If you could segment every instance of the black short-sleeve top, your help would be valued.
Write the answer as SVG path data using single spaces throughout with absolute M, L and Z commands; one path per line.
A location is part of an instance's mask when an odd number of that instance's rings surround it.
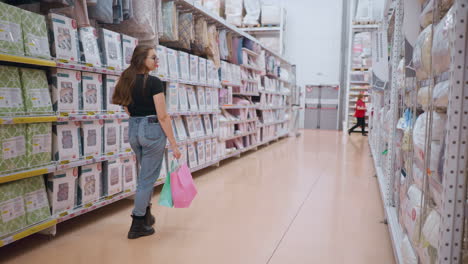
M 154 76 L 147 76 L 146 87 L 143 87 L 145 75 L 143 74 L 138 74 L 135 81 L 135 84 L 132 90 L 132 103 L 128 107 L 129 112 L 130 116 L 137 117 L 157 115 L 153 98 L 154 95 L 164 92 L 163 88 L 163 84 L 161 80 Z

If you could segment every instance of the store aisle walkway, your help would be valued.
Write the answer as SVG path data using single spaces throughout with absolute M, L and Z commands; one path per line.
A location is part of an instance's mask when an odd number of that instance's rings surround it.
M 119 263 L 220 264 L 308 264 L 312 263 L 335 264 L 393 264 L 394 260 L 387 226 L 379 223 L 384 217 L 377 184 L 366 138 L 356 134 L 348 138 L 335 131 L 304 131 L 300 138 L 288 138 L 237 159 L 223 162 L 222 168 L 206 170 L 195 174 L 199 195 L 190 209 L 169 209 L 155 206 L 157 231 L 156 235 L 136 240 L 127 240 L 126 236 L 129 226 L 132 201 L 125 200 L 58 225 L 58 235 L 51 240 L 41 236 L 33 236 L 0 249 L 0 263 L 28 264 L 33 263 Z M 156 203 L 158 195 L 152 200 Z

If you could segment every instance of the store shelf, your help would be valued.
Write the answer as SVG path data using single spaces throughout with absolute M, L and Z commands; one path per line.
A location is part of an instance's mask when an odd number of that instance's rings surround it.
M 15 124 L 39 123 L 43 123 L 56 122 L 58 119 L 58 117 L 54 115 L 50 115 L 46 116 L 28 116 L 8 117 L 0 117 L 0 125 Z
M 242 48 L 242 51 L 245 52 L 250 55 L 255 57 L 259 57 L 257 56 L 261 55 L 251 50 L 246 48 Z
M 222 141 L 227 141 L 232 140 L 237 138 L 251 135 L 257 133 L 257 131 L 249 131 L 251 132 L 247 132 L 239 134 L 234 135 L 229 137 L 223 138 L 219 138 L 219 141 L 224 142 Z
M 220 121 L 220 124 L 229 125 L 242 124 L 252 122 L 257 122 L 258 120 L 258 118 L 252 118 L 254 119 L 241 120 L 225 121 Z
M 281 27 L 277 26 L 279 27 L 260 27 L 244 28 L 240 28 L 240 30 L 247 32 L 279 32 L 281 31 Z
M 28 227 L 13 234 L 8 235 L 7 237 L 3 237 L 0 241 L 0 247 L 2 247 L 21 239 L 51 227 L 56 225 L 58 220 L 54 219 L 49 219 Z
M 189 139 L 177 141 L 177 145 L 180 146 L 189 144 L 204 140 L 215 138 L 219 137 L 218 136 L 217 134 L 212 134 L 214 135 L 208 135 L 200 137 L 193 138 L 189 138 Z M 170 145 L 171 144 L 167 143 L 166 147 L 169 147 Z
M 53 60 L 42 59 L 31 57 L 16 55 L 12 55 L 8 54 L 0 53 L 0 61 L 5 62 L 15 63 L 32 65 L 50 67 L 56 67 L 56 62 Z
M 59 122 L 74 121 L 81 121 L 98 120 L 119 119 L 128 119 L 129 117 L 125 112 L 113 113 L 112 112 L 108 113 L 100 113 L 90 112 L 86 114 L 78 113 L 60 113 L 60 116 L 57 117 L 57 121 Z
M 56 60 L 56 67 L 59 68 L 73 70 L 83 71 L 96 73 L 109 75 L 113 75 L 120 76 L 123 71 L 121 70 L 117 70 L 113 68 L 100 67 L 96 67 L 90 64 L 85 64 L 74 62 L 70 62 L 62 60 Z
M 363 84 L 368 85 L 371 83 L 368 81 L 350 81 L 351 84 Z
M 21 171 L 0 175 L 0 184 L 4 183 L 18 180 L 32 177 L 49 173 L 53 172 L 57 169 L 56 168 L 55 164 L 50 164 L 48 165 L 36 168 L 23 170 Z
M 242 84 L 238 83 L 234 83 L 227 81 L 223 81 L 221 82 L 222 86 L 240 87 L 242 87 Z
M 261 111 L 272 110 L 279 110 L 286 109 L 286 106 L 261 106 L 257 109 Z
M 271 73 L 266 73 L 265 76 L 270 77 L 268 78 L 279 79 L 279 77 L 278 76 Z
M 169 115 L 172 116 L 190 115 L 201 115 L 216 114 L 220 114 L 220 111 L 218 110 L 212 110 L 208 111 L 185 111 L 173 112 L 169 112 Z
M 220 109 L 253 109 L 258 107 L 255 105 L 224 105 L 220 107 L 222 108 Z
M 286 122 L 290 122 L 289 121 L 288 119 L 279 121 L 271 122 L 264 124 L 261 123 L 257 126 L 260 127 L 264 127 L 274 125 L 281 124 Z
M 219 164 L 220 160 L 218 159 L 214 159 L 216 160 L 213 160 L 207 163 L 197 166 L 193 168 L 190 168 L 191 173 L 193 173 L 197 171 L 199 171 L 208 167 Z
M 262 69 L 255 66 L 243 64 L 239 66 L 241 66 L 241 67 L 246 69 L 251 70 L 258 72 L 262 72 Z
M 253 92 L 255 93 L 240 92 L 233 92 L 232 95 L 236 95 L 247 96 L 258 96 L 261 95 L 257 92 L 258 93 Z
M 240 154 L 243 152 L 240 150 L 236 150 L 238 151 L 235 151 L 220 158 L 220 161 L 228 159 L 236 156 L 240 157 Z
M 222 88 L 221 83 L 215 84 L 217 83 L 198 82 L 193 81 L 189 80 L 178 79 L 152 74 L 153 76 L 158 77 L 161 81 L 165 82 L 169 82 L 183 84 L 195 86 L 209 87 L 212 88 Z
M 259 83 L 258 80 L 243 79 L 240 81 L 248 83 L 257 84 Z
M 288 93 L 282 92 L 272 91 L 260 90 L 259 93 L 268 94 L 275 95 L 288 96 L 290 95 L 289 91 Z

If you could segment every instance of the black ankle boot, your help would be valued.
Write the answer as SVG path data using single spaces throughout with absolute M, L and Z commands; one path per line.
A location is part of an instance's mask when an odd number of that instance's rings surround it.
M 151 205 L 150 205 L 146 208 L 146 212 L 144 218 L 145 216 L 145 225 L 149 226 L 153 226 L 155 223 L 155 218 L 151 213 Z
M 128 239 L 135 239 L 143 236 L 147 236 L 151 235 L 155 233 L 155 231 L 150 225 L 146 225 L 145 222 L 145 217 L 143 216 L 140 217 L 132 215 L 133 220 L 130 229 L 128 233 Z

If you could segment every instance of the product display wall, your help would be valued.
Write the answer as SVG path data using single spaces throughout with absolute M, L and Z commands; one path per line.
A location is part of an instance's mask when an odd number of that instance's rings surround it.
M 135 191 L 138 169 L 128 138 L 128 117 L 121 106 L 112 104 L 112 96 L 120 74 L 129 64 L 133 50 L 138 43 L 137 33 L 132 37 L 127 27 L 136 21 L 102 27 L 95 23 L 87 24 L 61 14 L 52 13 L 40 15 L 1 3 L 0 12 L 8 11 L 8 20 L 11 24 L 8 38 L 0 42 L 0 61 L 11 62 L 8 66 L 0 65 L 0 145 L 3 150 L 0 154 L 0 189 L 4 190 L 0 196 L 0 209 L 12 217 L 0 218 L 0 246 L 14 242 L 18 234 L 28 235 L 132 195 Z M 169 0 L 161 10 L 163 21 L 159 26 L 171 41 L 156 46 L 160 67 L 153 73 L 165 83 L 168 111 L 173 118 L 174 133 L 183 156 L 180 162 L 187 162 L 193 172 L 255 148 L 288 134 L 289 98 L 291 83 L 287 80 L 291 65 L 271 51 L 266 51 L 251 37 L 227 24 L 228 39 L 218 44 L 217 39 L 219 33 L 214 23 L 226 23 L 211 18 L 211 14 L 186 2 L 181 3 L 193 13 L 179 13 L 182 7 Z M 167 149 L 157 185 L 163 183 L 173 159 L 172 151 Z M 90 12 L 92 22 L 105 20 L 105 15 L 95 10 Z M 172 28 L 179 20 L 183 20 L 189 31 L 179 28 Z M 198 14 L 196 21 L 187 14 Z M 231 131 L 225 134 L 227 126 Z M 187 46 L 187 41 L 195 46 Z

